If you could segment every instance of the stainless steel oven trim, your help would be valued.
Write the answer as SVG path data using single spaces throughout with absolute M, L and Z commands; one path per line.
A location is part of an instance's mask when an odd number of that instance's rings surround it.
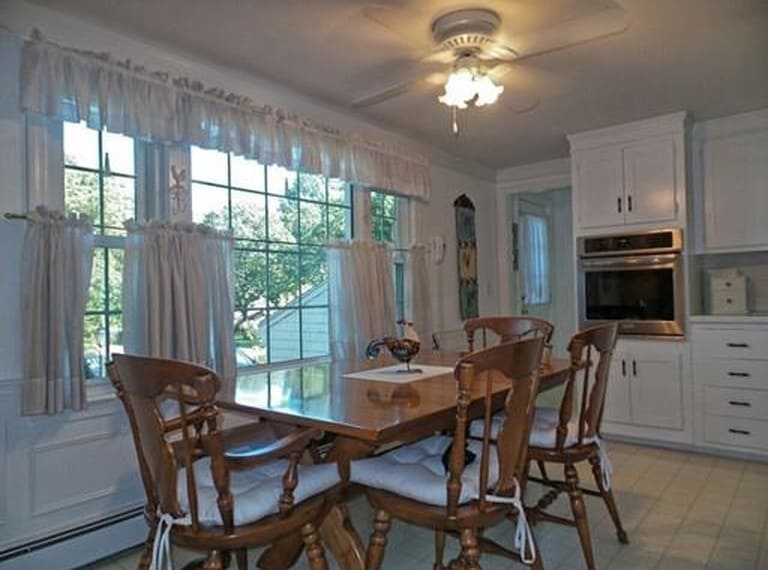
M 628 271 L 652 268 L 673 270 L 673 279 L 674 309 L 675 319 L 671 321 L 647 320 L 619 320 L 619 333 L 625 335 L 659 336 L 668 337 L 684 337 L 685 285 L 683 269 L 683 255 L 678 253 L 655 255 L 636 255 L 598 259 L 591 258 L 578 260 L 578 310 L 579 324 L 582 329 L 587 327 L 614 321 L 596 320 L 587 320 L 586 315 L 585 290 L 585 270 L 597 271 L 616 270 Z
M 638 235 L 636 234 L 613 234 L 594 236 L 587 236 L 579 237 L 577 241 L 577 249 L 579 258 L 605 258 L 618 256 L 655 254 L 676 253 L 681 252 L 683 248 L 683 241 L 682 230 L 679 228 L 666 228 L 668 229 L 653 230 L 641 232 L 643 234 L 672 233 L 672 246 L 664 248 L 629 250 L 619 250 L 611 252 L 603 252 L 585 253 L 585 241 L 589 239 L 600 238 L 622 237 L 628 235 Z

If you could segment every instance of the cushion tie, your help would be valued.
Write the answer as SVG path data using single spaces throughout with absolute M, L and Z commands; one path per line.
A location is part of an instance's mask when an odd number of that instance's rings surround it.
M 522 562 L 526 564 L 532 564 L 536 558 L 536 550 L 531 529 L 527 520 L 524 507 L 522 503 L 520 486 L 516 478 L 514 479 L 515 491 L 513 496 L 502 496 L 490 494 L 486 494 L 485 499 L 491 503 L 510 504 L 514 506 L 518 513 L 515 529 L 514 540 L 514 547 L 518 550 Z M 527 550 L 530 554 L 526 555 Z
M 170 514 L 161 512 L 158 507 L 158 513 L 159 519 L 157 525 L 153 548 L 150 570 L 162 570 L 165 561 L 168 569 L 173 570 L 173 566 L 170 545 L 170 533 L 173 526 L 178 525 L 191 525 L 191 516 L 188 514 L 182 517 L 175 518 Z
M 607 445 L 600 439 L 602 438 L 596 436 L 595 440 L 598 450 L 603 486 L 606 491 L 611 488 L 612 465 L 607 452 Z

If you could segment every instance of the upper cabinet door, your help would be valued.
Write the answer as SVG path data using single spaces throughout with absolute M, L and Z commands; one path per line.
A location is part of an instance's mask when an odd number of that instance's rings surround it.
M 626 205 L 625 223 L 639 223 L 675 221 L 677 213 L 677 191 L 675 141 L 671 139 L 663 139 L 625 147 L 623 153 L 624 175 L 624 189 Z
M 712 139 L 704 142 L 702 156 L 705 215 L 705 244 L 708 249 L 735 249 L 768 247 L 768 223 L 765 216 L 768 211 L 768 132 L 760 131 Z
M 583 228 L 592 228 L 624 224 L 625 206 L 623 192 L 623 175 L 622 156 L 620 148 L 604 149 L 583 151 L 576 157 L 574 170 L 576 189 L 576 194 L 578 201 L 578 225 Z

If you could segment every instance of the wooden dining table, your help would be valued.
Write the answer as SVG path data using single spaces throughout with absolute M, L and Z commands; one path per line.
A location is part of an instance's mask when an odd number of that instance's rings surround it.
M 337 361 L 317 363 L 242 376 L 220 393 L 219 405 L 225 409 L 286 425 L 319 428 L 331 438 L 330 447 L 321 460 L 338 463 L 341 476 L 348 479 L 350 461 L 370 455 L 382 446 L 411 441 L 451 427 L 455 424 L 456 404 L 456 386 L 450 370 L 462 354 L 455 352 L 421 352 L 412 366 L 444 366 L 446 372 L 426 378 L 403 381 L 407 376 L 392 382 L 350 378 L 346 374 L 398 364 L 392 357 L 382 356 L 372 361 Z M 364 570 L 365 545 L 352 524 L 344 503 L 333 508 L 320 529 L 323 540 L 343 570 Z M 274 570 L 290 568 L 302 550 L 301 537 L 289 537 L 275 544 L 263 554 L 259 561 L 259 568 Z M 564 383 L 569 376 L 570 360 L 555 359 L 539 368 L 539 392 L 550 390 Z M 502 408 L 510 383 L 502 376 L 491 376 L 494 409 Z M 484 382 L 477 382 L 469 409 L 470 416 L 480 417 L 485 389 Z

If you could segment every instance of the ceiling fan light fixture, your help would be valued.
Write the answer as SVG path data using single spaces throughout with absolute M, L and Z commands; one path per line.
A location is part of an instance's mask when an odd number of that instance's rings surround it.
M 483 106 L 492 104 L 496 102 L 504 89 L 504 85 L 496 85 L 490 77 L 484 74 L 483 76 L 475 80 L 475 84 L 477 97 L 475 101 L 475 106 Z
M 474 75 L 472 71 L 466 67 L 462 67 L 452 72 L 446 81 L 444 94 L 438 97 L 438 100 L 445 105 L 462 109 L 466 108 L 468 103 L 476 96 L 477 92 Z

